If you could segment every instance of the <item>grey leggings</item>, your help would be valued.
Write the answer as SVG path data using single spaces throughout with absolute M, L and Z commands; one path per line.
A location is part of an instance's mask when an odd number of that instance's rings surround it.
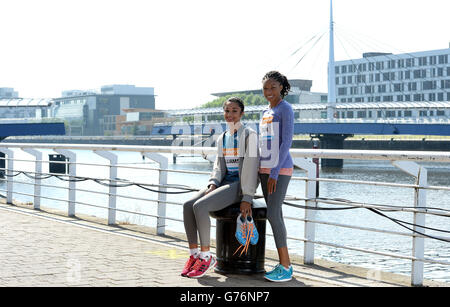
M 270 223 L 273 233 L 275 241 L 276 247 L 279 248 L 287 247 L 287 235 L 286 228 L 284 222 L 282 210 L 282 206 L 287 190 L 291 177 L 292 176 L 280 175 L 278 178 L 276 186 L 276 191 L 270 195 L 268 195 L 267 190 L 267 183 L 269 178 L 269 174 L 259 174 L 261 182 L 261 186 L 267 206 L 267 217 Z
M 240 195 L 240 181 L 231 183 L 222 185 L 206 195 L 205 196 L 206 188 L 200 191 L 189 200 L 184 203 L 183 208 L 184 225 L 189 245 L 190 244 L 198 244 L 197 237 L 199 234 L 201 246 L 210 246 L 210 232 L 211 224 L 209 214 L 211 212 L 220 210 L 228 206 L 241 201 L 242 197 Z

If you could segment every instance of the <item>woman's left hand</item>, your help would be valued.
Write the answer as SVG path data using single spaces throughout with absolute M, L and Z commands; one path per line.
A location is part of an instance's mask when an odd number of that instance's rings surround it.
M 267 188 L 268 192 L 269 195 L 276 192 L 276 190 L 277 180 L 269 177 L 267 184 Z
M 251 203 L 245 202 L 247 201 L 242 201 L 240 207 L 241 214 L 243 217 L 252 216 L 252 214 Z

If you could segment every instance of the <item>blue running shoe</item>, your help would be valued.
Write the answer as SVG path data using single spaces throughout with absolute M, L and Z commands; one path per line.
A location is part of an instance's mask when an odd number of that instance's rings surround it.
M 259 237 L 259 235 L 256 226 L 252 217 L 251 216 L 247 216 L 247 227 L 249 232 L 250 242 L 252 245 L 256 245 L 258 241 Z
M 282 265 L 277 265 L 273 270 L 265 274 L 264 277 L 267 280 L 274 282 L 284 282 L 289 281 L 292 279 L 293 269 L 291 265 L 288 270 Z

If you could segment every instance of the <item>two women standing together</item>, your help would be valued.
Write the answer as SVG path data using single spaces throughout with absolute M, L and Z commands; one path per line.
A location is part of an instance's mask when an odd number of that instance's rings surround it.
M 227 130 L 217 140 L 218 153 L 208 185 L 185 203 L 183 209 L 184 223 L 190 251 L 190 256 L 186 263 L 181 275 L 193 278 L 199 278 L 216 265 L 216 259 L 210 254 L 210 221 L 209 212 L 217 211 L 236 203 L 241 202 L 240 209 L 243 216 L 251 215 L 251 204 L 260 180 L 267 207 L 267 217 L 272 228 L 279 257 L 280 263 L 264 275 L 265 279 L 278 282 L 291 280 L 293 271 L 290 262 L 287 245 L 287 236 L 282 211 L 282 206 L 293 170 L 293 162 L 289 152 L 292 143 L 294 114 L 291 105 L 283 99 L 291 89 L 286 77 L 278 72 L 272 71 L 263 76 L 263 93 L 269 104 L 263 113 L 260 124 L 259 143 L 257 133 L 253 130 L 243 126 L 240 121 L 244 113 L 244 105 L 241 99 L 233 97 L 227 100 L 223 106 L 225 120 L 227 124 Z M 200 237 L 200 250 L 197 238 Z

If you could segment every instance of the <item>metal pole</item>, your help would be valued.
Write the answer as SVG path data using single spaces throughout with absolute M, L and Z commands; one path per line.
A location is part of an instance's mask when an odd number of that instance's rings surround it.
M 116 224 L 116 201 L 117 187 L 113 186 L 117 177 L 117 167 L 118 159 L 117 155 L 108 151 L 98 151 L 94 150 L 93 152 L 102 157 L 108 159 L 110 163 L 109 170 L 109 177 L 110 179 L 108 207 L 108 225 L 112 225 Z
M 334 46 L 334 32 L 333 11 L 333 7 L 332 0 L 330 0 L 330 13 L 329 46 L 329 52 L 328 75 L 328 95 L 327 118 L 327 122 L 335 122 L 336 102 L 336 92 L 335 69 Z
M 314 264 L 314 243 L 312 243 L 315 239 L 315 223 L 310 221 L 315 219 L 316 210 L 311 210 L 305 209 L 305 214 L 304 235 L 306 240 L 304 244 L 304 264 Z M 295 161 L 295 165 L 305 171 L 308 179 L 316 179 L 316 172 L 317 168 L 315 163 L 311 162 L 311 159 L 304 159 L 296 158 Z M 308 180 L 305 184 L 305 198 L 310 199 L 314 199 L 316 194 L 316 187 L 317 181 L 313 180 Z M 316 207 L 316 201 L 306 201 L 305 204 L 306 207 Z
M 423 276 L 424 262 L 419 259 L 424 259 L 424 238 L 415 232 L 425 233 L 425 213 L 414 212 L 414 220 L 412 250 L 412 256 L 415 258 L 412 260 L 411 281 L 412 286 L 422 286 L 423 282 Z M 397 167 L 416 178 L 416 183 L 419 187 L 415 189 L 414 206 L 419 207 L 422 211 L 426 206 L 426 190 L 422 188 L 427 186 L 427 170 L 414 162 L 406 161 L 395 161 L 391 163 Z
M 159 191 L 164 193 L 158 193 L 157 224 L 157 235 L 164 235 L 165 231 L 166 203 L 166 195 L 164 192 L 168 189 L 159 187 Z M 154 153 L 145 152 L 144 155 L 150 159 L 158 163 L 160 168 L 159 173 L 159 185 L 163 186 L 167 185 L 167 176 L 168 162 L 168 158 L 160 154 Z
M 43 158 L 42 152 L 39 151 L 34 149 L 28 148 L 22 148 L 23 151 L 34 156 L 36 160 L 35 165 L 35 171 L 34 194 L 33 207 L 36 211 L 40 209 L 41 194 L 41 180 L 39 177 L 42 173 L 42 156 Z
M 69 179 L 68 204 L 68 216 L 75 216 L 75 212 L 76 190 L 76 184 L 75 180 L 76 174 L 76 154 L 73 152 L 69 150 L 63 149 L 54 149 L 54 151 L 67 157 L 69 160 L 68 166 L 69 170 Z
M 14 151 L 7 149 L 2 148 L 0 151 L 4 153 L 6 155 L 5 160 L 7 156 L 7 163 L 4 164 L 7 165 L 7 166 L 5 174 L 7 178 L 6 177 L 7 185 L 7 202 L 8 204 L 12 204 L 13 198 L 12 200 L 13 188 L 13 181 L 14 161 Z

